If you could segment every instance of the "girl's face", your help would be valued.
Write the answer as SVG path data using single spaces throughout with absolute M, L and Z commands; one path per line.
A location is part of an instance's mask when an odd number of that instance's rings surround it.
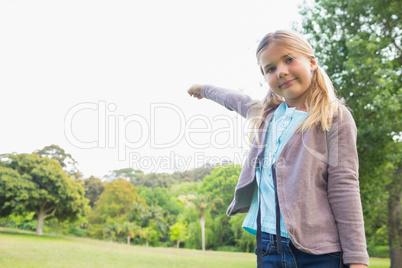
M 311 72 L 317 69 L 317 62 L 313 59 L 309 59 L 304 55 L 286 50 L 280 49 L 274 45 L 270 45 L 261 52 L 258 59 L 264 74 L 264 77 L 271 89 L 277 94 L 283 97 L 289 107 L 295 107 L 299 110 L 305 110 L 304 103 L 307 90 L 311 83 Z

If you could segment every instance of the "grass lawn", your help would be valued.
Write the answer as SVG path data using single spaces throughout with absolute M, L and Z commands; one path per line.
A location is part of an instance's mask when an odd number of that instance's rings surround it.
M 256 256 L 252 253 L 239 253 L 192 250 L 186 249 L 144 247 L 138 246 L 129 246 L 121 244 L 82 238 L 51 236 L 46 236 L 38 237 L 34 233 L 0 228 L 0 267 L 4 268 L 31 267 L 69 267 L 148 267 L 212 267 L 222 268 L 229 267 L 256 267 Z M 371 263 L 370 267 L 389 267 L 389 259 L 370 259 Z

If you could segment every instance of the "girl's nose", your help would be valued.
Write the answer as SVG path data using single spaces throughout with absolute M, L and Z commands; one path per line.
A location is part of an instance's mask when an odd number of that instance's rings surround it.
M 288 75 L 288 71 L 286 67 L 284 66 L 278 66 L 277 68 L 278 78 L 282 78 L 287 75 Z

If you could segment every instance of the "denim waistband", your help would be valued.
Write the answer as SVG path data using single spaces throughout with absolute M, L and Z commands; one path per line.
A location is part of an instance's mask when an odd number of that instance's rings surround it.
M 264 232 L 262 232 L 262 239 L 270 241 L 274 243 L 277 241 L 277 236 L 273 234 Z M 281 237 L 281 242 L 287 244 L 291 242 L 290 238 L 282 237 L 281 235 L 280 239 Z

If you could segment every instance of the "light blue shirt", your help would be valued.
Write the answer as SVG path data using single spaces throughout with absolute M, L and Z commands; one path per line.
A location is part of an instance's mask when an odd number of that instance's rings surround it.
M 262 169 L 256 168 L 256 177 L 257 183 L 250 208 L 243 223 L 243 228 L 251 234 L 256 235 L 257 229 L 256 222 L 258 210 L 258 187 L 260 188 L 261 212 L 261 226 L 262 232 L 276 234 L 276 228 L 275 195 L 275 191 L 271 171 L 271 166 L 276 161 L 285 145 L 293 134 L 296 127 L 306 119 L 308 113 L 293 108 L 289 108 L 286 103 L 282 103 L 276 110 L 268 128 L 266 136 L 266 146 L 264 152 L 264 159 Z M 281 230 L 281 236 L 289 238 L 283 219 L 281 214 L 280 218 Z

